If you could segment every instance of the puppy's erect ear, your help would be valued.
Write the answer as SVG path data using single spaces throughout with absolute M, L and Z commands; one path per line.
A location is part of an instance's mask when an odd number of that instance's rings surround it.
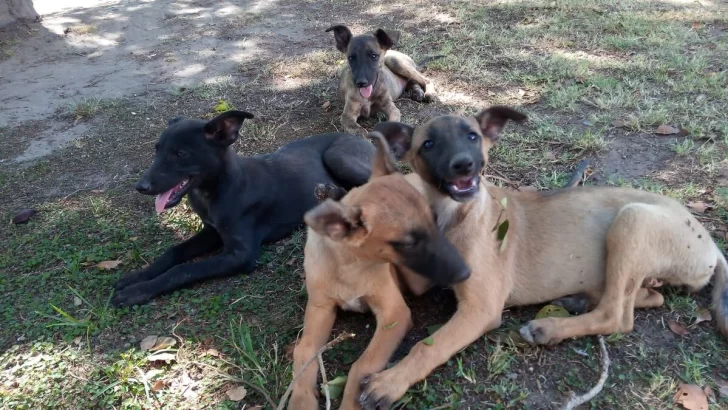
M 176 116 L 178 117 L 170 118 L 168 121 L 168 126 L 170 126 L 184 119 L 184 117 L 182 116 Z
M 391 30 L 377 29 L 374 34 L 381 48 L 388 50 L 392 48 L 396 45 L 398 41 L 400 36 L 400 32 L 395 30 Z
M 340 241 L 351 237 L 361 232 L 366 230 L 361 219 L 362 212 L 359 207 L 344 205 L 331 199 L 327 199 L 309 211 L 304 216 L 305 223 L 316 232 L 321 235 L 327 236 L 336 241 Z
M 336 43 L 336 47 L 341 53 L 346 53 L 349 43 L 352 37 L 352 33 L 350 31 L 346 26 L 342 25 L 334 25 L 325 30 L 327 32 L 334 31 L 334 35 Z
M 489 138 L 494 142 L 498 140 L 503 129 L 508 121 L 509 120 L 520 122 L 527 120 L 527 116 L 506 106 L 493 106 L 478 113 L 475 118 L 479 125 L 483 135 Z
M 374 131 L 369 133 L 368 137 L 372 140 L 376 148 L 375 156 L 373 161 L 371 178 L 388 175 L 393 173 L 398 172 L 396 162 L 392 154 L 388 143 L 384 136 L 379 131 Z
M 204 127 L 205 135 L 208 140 L 226 146 L 232 144 L 237 140 L 239 131 L 245 119 L 250 119 L 254 118 L 253 114 L 243 111 L 227 111 L 210 120 Z
M 412 140 L 414 132 L 414 128 L 403 123 L 391 121 L 386 121 L 378 124 L 374 127 L 374 131 L 382 134 L 387 141 L 391 152 L 396 160 L 403 160 L 407 161 L 407 155 L 411 148 Z

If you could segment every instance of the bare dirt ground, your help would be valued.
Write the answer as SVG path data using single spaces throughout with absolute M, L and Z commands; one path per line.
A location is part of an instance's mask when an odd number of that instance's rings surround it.
M 615 0 L 603 1 L 361 1 L 69 0 L 36 0 L 42 23 L 0 28 L 0 217 L 0 315 L 0 408 L 191 408 L 271 408 L 291 381 L 290 349 L 300 329 L 306 296 L 300 276 L 304 231 L 265 250 L 256 274 L 201 284 L 134 309 L 114 310 L 107 305 L 115 279 L 157 257 L 164 248 L 199 229 L 199 222 L 185 205 L 157 217 L 151 200 L 132 191 L 135 180 L 149 163 L 155 140 L 171 116 L 211 117 L 220 102 L 257 115 L 245 127 L 236 148 L 244 156 L 273 150 L 289 141 L 337 129 L 342 103 L 336 99 L 336 76 L 343 61 L 325 28 L 343 22 L 356 33 L 381 27 L 402 30 L 400 49 L 416 58 L 442 53 L 446 57 L 429 65 L 427 73 L 437 85 L 441 101 L 430 105 L 398 100 L 404 121 L 416 124 L 444 112 L 472 113 L 490 104 L 513 104 L 530 116 L 529 124 L 511 127 L 494 152 L 489 172 L 494 182 L 554 189 L 565 182 L 571 169 L 584 157 L 594 160 L 588 184 L 627 185 L 672 196 L 688 203 L 725 251 L 728 216 L 728 19 L 720 2 Z M 508 310 L 501 330 L 477 342 L 412 389 L 398 406 L 404 408 L 557 408 L 569 391 L 584 392 L 598 379 L 600 362 L 596 338 L 569 341 L 550 349 L 526 347 L 502 337 L 535 315 L 539 307 Z M 680 408 L 672 402 L 679 382 L 712 388 L 711 408 L 727 408 L 728 346 L 710 322 L 691 327 L 685 337 L 668 330 L 671 319 L 688 327 L 710 303 L 710 288 L 695 295 L 667 289 L 665 308 L 639 311 L 634 332 L 608 338 L 613 367 L 603 393 L 591 404 L 592 408 Z M 456 307 L 451 293 L 443 290 L 410 300 L 417 324 L 393 361 L 449 317 Z M 357 337 L 325 355 L 330 379 L 345 372 L 373 332 L 373 318 L 345 313 L 334 331 L 355 331 Z M 173 359 L 159 362 L 140 349 L 140 341 L 148 335 L 174 336 Z M 27 225 L 7 223 L 19 209 L 39 209 Z M 249 388 L 246 398 L 232 402 L 226 392 L 242 384 Z M 97 262 L 120 260 L 113 270 L 100 270 Z M 656 134 L 659 126 L 675 127 L 675 134 Z

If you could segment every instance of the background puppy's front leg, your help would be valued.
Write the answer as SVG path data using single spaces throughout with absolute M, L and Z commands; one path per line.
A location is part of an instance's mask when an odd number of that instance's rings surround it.
M 341 118 L 341 124 L 345 132 L 355 135 L 366 136 L 367 131 L 357 123 L 358 118 L 361 112 L 362 104 L 354 99 L 350 98 L 347 98 Z
M 173 267 L 216 250 L 222 246 L 222 239 L 214 228 L 205 225 L 201 231 L 185 241 L 168 249 L 150 265 L 146 268 L 123 276 L 115 285 L 115 290 L 121 290 L 130 285 L 150 280 L 162 274 Z
M 381 371 L 385 368 L 390 358 L 412 326 L 411 313 L 395 283 L 390 281 L 390 285 L 377 289 L 381 292 L 370 300 L 366 300 L 368 304 L 376 314 L 377 327 L 374 335 L 366 349 L 360 357 L 353 365 L 349 373 L 341 404 L 340 409 L 361 409 L 358 401 L 360 393 L 359 385 L 362 378 L 367 375 Z
M 392 99 L 390 99 L 382 103 L 382 110 L 385 114 L 388 121 L 393 121 L 397 122 L 401 121 L 401 114 L 399 110 L 394 103 Z
M 365 377 L 361 384 L 360 403 L 365 410 L 387 409 L 405 394 L 409 387 L 429 375 L 434 369 L 447 361 L 458 352 L 472 343 L 485 333 L 500 326 L 504 302 L 499 294 L 492 291 L 488 293 L 464 298 L 458 293 L 459 304 L 455 316 L 429 338 L 416 344 L 407 356 L 394 367 L 377 374 Z M 482 291 L 482 286 L 476 289 Z
M 303 410 L 318 409 L 317 390 L 317 382 L 319 366 L 318 362 L 315 358 L 302 372 L 303 365 L 314 357 L 320 348 L 325 345 L 330 335 L 336 316 L 336 306 L 326 300 L 316 301 L 309 292 L 309 300 L 306 306 L 303 334 L 293 353 L 294 359 L 293 370 L 295 382 L 288 405 L 288 410 Z

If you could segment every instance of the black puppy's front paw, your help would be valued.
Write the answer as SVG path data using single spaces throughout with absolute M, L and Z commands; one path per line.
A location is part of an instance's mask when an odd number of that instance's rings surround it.
M 140 305 L 144 304 L 153 298 L 154 295 L 146 291 L 139 285 L 132 285 L 115 291 L 111 302 L 116 307 L 129 307 L 135 305 Z
M 135 284 L 147 280 L 144 275 L 144 271 L 137 271 L 135 272 L 129 273 L 123 276 L 118 280 L 114 286 L 114 289 L 118 291 Z

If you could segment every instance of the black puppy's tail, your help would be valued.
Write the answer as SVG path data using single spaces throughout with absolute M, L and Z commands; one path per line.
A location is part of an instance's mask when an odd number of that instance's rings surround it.
M 426 69 L 426 65 L 431 62 L 437 60 L 441 59 L 445 57 L 445 55 L 434 55 L 436 56 L 432 56 L 426 57 L 419 62 L 416 63 L 416 67 L 418 72 L 424 72 Z
M 717 325 L 722 334 L 728 339 L 728 263 L 725 257 L 719 249 L 717 249 L 718 255 L 718 260 L 715 269 L 716 280 L 714 286 L 714 303 L 713 303 L 717 318 Z
M 575 170 L 570 179 L 565 185 L 564 188 L 572 188 L 577 186 L 582 179 L 587 169 L 590 164 L 590 160 L 586 159 L 581 161 Z

